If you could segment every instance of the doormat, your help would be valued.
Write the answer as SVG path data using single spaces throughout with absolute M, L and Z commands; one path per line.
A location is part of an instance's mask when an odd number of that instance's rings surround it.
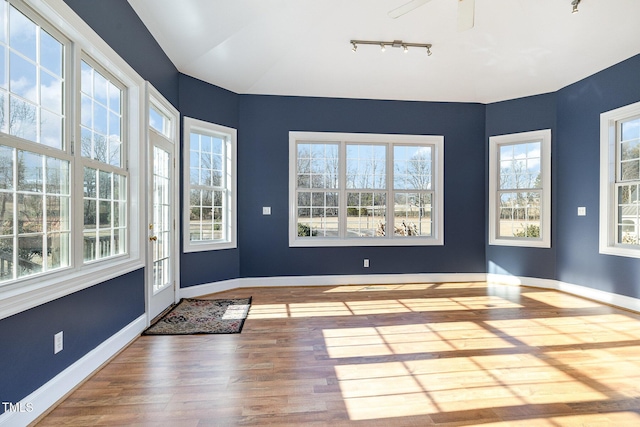
M 144 335 L 180 335 L 203 334 L 227 334 L 240 333 L 248 314 L 252 297 L 239 299 L 194 299 L 186 298 L 182 300 L 166 314 L 142 333 Z

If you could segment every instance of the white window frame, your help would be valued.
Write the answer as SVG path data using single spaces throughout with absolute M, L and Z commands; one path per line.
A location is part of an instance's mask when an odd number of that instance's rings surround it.
M 53 27 L 55 31 L 70 41 L 65 54 L 65 86 L 64 98 L 66 123 L 63 130 L 65 137 L 65 155 L 74 160 L 71 166 L 71 227 L 72 237 L 71 242 L 70 267 L 26 277 L 0 285 L 0 319 L 81 290 L 144 267 L 144 227 L 134 218 L 144 218 L 145 161 L 144 142 L 144 80 L 62 0 L 32 1 L 11 0 L 11 2 L 40 25 Z M 78 102 L 80 86 L 80 58 L 89 58 L 113 76 L 125 87 L 123 108 L 127 115 L 123 120 L 122 137 L 127 143 L 123 158 L 128 160 L 128 212 L 127 253 L 86 263 L 78 259 L 83 249 L 77 245 L 83 228 L 82 211 L 82 179 L 78 180 L 82 173 L 82 163 L 80 159 L 80 141 L 79 124 L 80 106 Z M 17 148 L 30 151 L 39 152 L 44 150 L 35 150 L 26 142 L 17 142 Z M 45 152 L 52 152 L 46 147 Z
M 308 132 L 290 131 L 289 136 L 289 247 L 392 246 L 444 246 L 444 137 L 437 135 L 406 135 L 384 134 L 318 132 Z M 331 143 L 338 143 L 343 147 L 351 143 L 360 144 L 387 145 L 387 185 L 384 191 L 387 195 L 387 200 L 392 200 L 392 196 L 396 190 L 392 189 L 393 181 L 388 172 L 393 170 L 393 157 L 390 153 L 394 145 L 429 145 L 433 147 L 432 159 L 433 163 L 432 190 L 433 194 L 432 205 L 432 215 L 433 227 L 431 236 L 395 236 L 391 233 L 384 237 L 311 237 L 299 237 L 297 226 L 297 146 L 298 142 Z M 340 193 L 340 202 L 339 219 L 341 227 L 345 228 L 346 214 L 346 194 L 347 190 L 344 185 L 346 170 L 344 154 L 340 154 L 340 175 L 339 179 L 341 183 L 336 191 Z M 387 202 L 386 222 L 393 221 L 392 209 L 393 203 Z
M 616 220 L 617 216 L 617 199 L 616 188 L 618 167 L 618 155 L 617 151 L 618 139 L 618 122 L 640 115 L 640 101 L 600 114 L 600 187 L 599 208 L 600 212 L 599 219 L 599 252 L 603 254 L 636 258 L 640 258 L 640 247 L 617 244 Z
M 184 173 L 183 194 L 183 250 L 186 253 L 237 248 L 237 130 L 232 128 L 184 116 L 183 121 L 183 169 Z M 191 188 L 190 181 L 190 135 L 192 130 L 207 135 L 221 137 L 226 143 L 225 153 L 226 157 L 225 174 L 225 216 L 228 220 L 223 225 L 225 229 L 225 238 L 218 240 L 191 241 L 189 228 L 190 208 L 190 192 Z
M 546 248 L 551 248 L 551 129 L 540 130 L 495 136 L 489 137 L 489 213 L 488 217 L 489 239 L 489 245 Z M 499 181 L 500 167 L 498 163 L 499 147 L 503 145 L 513 145 L 528 142 L 541 142 L 541 174 L 542 182 L 541 186 L 542 194 L 540 215 L 541 219 L 541 238 L 511 237 L 507 238 L 498 236 L 499 206 Z

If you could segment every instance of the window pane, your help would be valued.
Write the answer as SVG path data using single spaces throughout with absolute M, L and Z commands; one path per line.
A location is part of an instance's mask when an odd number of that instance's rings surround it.
M 163 113 L 152 104 L 149 110 L 149 123 L 150 127 L 167 137 L 170 138 L 171 128 L 171 119 Z
M 8 281 L 13 279 L 14 273 L 16 269 L 14 261 L 14 256 L 13 237 L 8 238 L 2 237 L 4 238 L 0 238 L 0 262 L 2 263 L 2 267 L 0 270 L 0 282 Z
M 618 214 L 617 221 L 617 229 L 618 227 L 617 240 L 617 244 L 634 245 L 640 245 L 639 235 L 640 225 L 640 206 L 639 201 L 640 189 L 640 185 L 636 184 L 630 185 L 622 185 L 618 187 L 618 199 L 617 210 Z
M 40 40 L 41 45 L 40 54 L 40 61 L 41 65 L 57 77 L 62 77 L 63 49 L 61 43 L 45 31 L 41 29 L 40 34 L 41 39 Z
M 298 152 L 298 161 L 297 168 L 298 184 L 299 188 L 333 189 L 338 188 L 338 175 L 339 171 L 338 148 L 337 144 L 314 143 L 312 144 L 299 144 L 297 148 Z
M 377 145 L 347 144 L 346 148 L 347 156 L 346 160 L 347 184 L 347 189 L 382 189 L 386 188 L 386 146 Z
M 81 93 L 82 155 L 117 167 L 122 166 L 122 120 L 120 102 L 121 104 L 122 91 L 99 72 L 82 60 L 81 87 Z
M 13 173 L 14 169 L 13 160 L 14 149 L 9 147 L 4 146 L 0 146 L 0 189 L 11 189 L 14 187 L 13 182 Z
M 45 110 L 41 110 L 41 125 L 40 142 L 44 145 L 59 149 L 62 148 L 63 132 L 63 120 L 61 116 Z
M 126 252 L 126 199 L 122 200 L 126 186 L 126 177 L 115 173 L 85 167 L 84 198 L 84 224 L 85 234 L 84 238 L 85 260 L 99 259 L 117 255 Z M 118 213 L 113 213 L 116 208 Z
M 302 192 L 298 194 L 299 206 L 307 206 L 298 210 L 297 223 L 298 237 L 338 237 L 338 230 L 339 194 L 336 192 Z
M 62 65 L 64 57 L 63 46 L 60 42 L 38 26 L 18 10 L 11 5 L 9 21 L 10 32 L 8 51 L 6 46 L 0 46 L 0 88 L 9 89 L 9 93 L 0 92 L 0 129 L 8 134 L 59 149 L 63 148 L 64 117 L 63 112 L 63 94 L 64 78 Z M 6 2 L 2 2 L 2 11 L 6 6 Z
M 63 95 L 62 90 L 62 80 L 58 77 L 53 76 L 44 70 L 40 70 L 41 105 L 49 110 L 58 114 L 62 114 L 63 105 L 62 100 Z
M 506 237 L 529 238 L 536 239 L 540 238 L 541 216 L 541 192 L 509 192 L 500 194 L 499 219 L 498 233 L 499 237 Z
M 347 237 L 381 237 L 385 236 L 386 218 L 386 193 L 362 192 L 347 192 Z
M 54 269 L 68 266 L 70 249 L 68 244 L 53 247 L 52 235 L 61 231 L 69 232 L 70 223 L 70 199 L 68 192 L 70 185 L 69 162 L 62 160 L 0 145 L 0 178 L 3 182 L 0 186 L 0 269 L 0 281 L 10 280 Z M 13 173 L 18 177 L 17 185 L 13 186 Z M 15 155 L 18 160 L 16 166 L 12 163 Z M 65 195 L 52 195 L 65 191 Z
M 14 231 L 13 223 L 14 218 L 13 215 L 14 197 L 14 193 L 0 192 L 0 235 L 3 236 L 13 235 Z
M 44 191 L 44 171 L 43 156 L 29 152 L 23 151 L 18 151 L 18 190 L 23 191 L 40 192 Z
M 431 190 L 432 172 L 432 147 L 428 146 L 400 146 L 396 145 L 394 148 L 394 189 Z
M 10 27 L 10 47 L 34 62 L 36 61 L 37 26 L 29 19 L 19 11 L 12 6 L 10 8 L 10 19 L 9 23 Z
M 9 134 L 35 142 L 37 142 L 37 109 L 35 105 L 21 100 L 21 99 L 10 96 L 9 115 Z
M 25 59 L 21 56 L 12 52 L 10 56 L 10 88 L 11 92 L 25 99 L 34 103 L 37 103 L 38 99 L 38 93 L 36 84 L 37 80 L 37 69 L 36 64 Z
M 500 175 L 499 188 L 502 190 L 536 188 L 541 188 L 541 142 L 528 142 L 530 143 L 507 144 L 499 146 L 500 157 L 497 161 L 500 166 Z
M 43 244 L 42 235 L 37 235 L 33 236 L 18 236 L 18 260 L 17 277 L 23 277 L 38 273 L 43 270 Z
M 640 139 L 640 118 L 636 118 L 629 120 L 621 122 L 621 137 L 622 141 L 634 140 Z
M 394 199 L 394 236 L 432 236 L 432 214 L 433 210 L 431 193 L 428 193 L 396 192 Z

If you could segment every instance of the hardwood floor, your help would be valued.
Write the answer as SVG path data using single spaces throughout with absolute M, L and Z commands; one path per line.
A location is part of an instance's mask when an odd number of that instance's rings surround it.
M 252 426 L 275 425 L 308 426 L 470 426 L 640 426 L 640 315 L 552 291 L 523 287 L 489 286 L 485 283 L 446 283 L 438 284 L 265 288 L 241 289 L 207 296 L 211 298 L 253 297 L 253 305 L 241 335 L 141 336 L 42 419 L 38 426 L 70 425 L 147 426 Z

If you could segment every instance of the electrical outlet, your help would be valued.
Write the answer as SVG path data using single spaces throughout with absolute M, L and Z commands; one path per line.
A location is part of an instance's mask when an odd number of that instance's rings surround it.
M 578 216 L 586 216 L 586 207 L 578 207 L 577 212 Z
M 271 207 L 264 207 L 262 208 L 263 212 L 263 215 L 271 215 Z
M 54 354 L 56 354 L 63 350 L 63 331 L 60 331 L 54 335 Z
M 370 264 L 369 263 L 369 259 L 364 259 L 364 264 L 363 264 L 365 268 L 368 268 Z

